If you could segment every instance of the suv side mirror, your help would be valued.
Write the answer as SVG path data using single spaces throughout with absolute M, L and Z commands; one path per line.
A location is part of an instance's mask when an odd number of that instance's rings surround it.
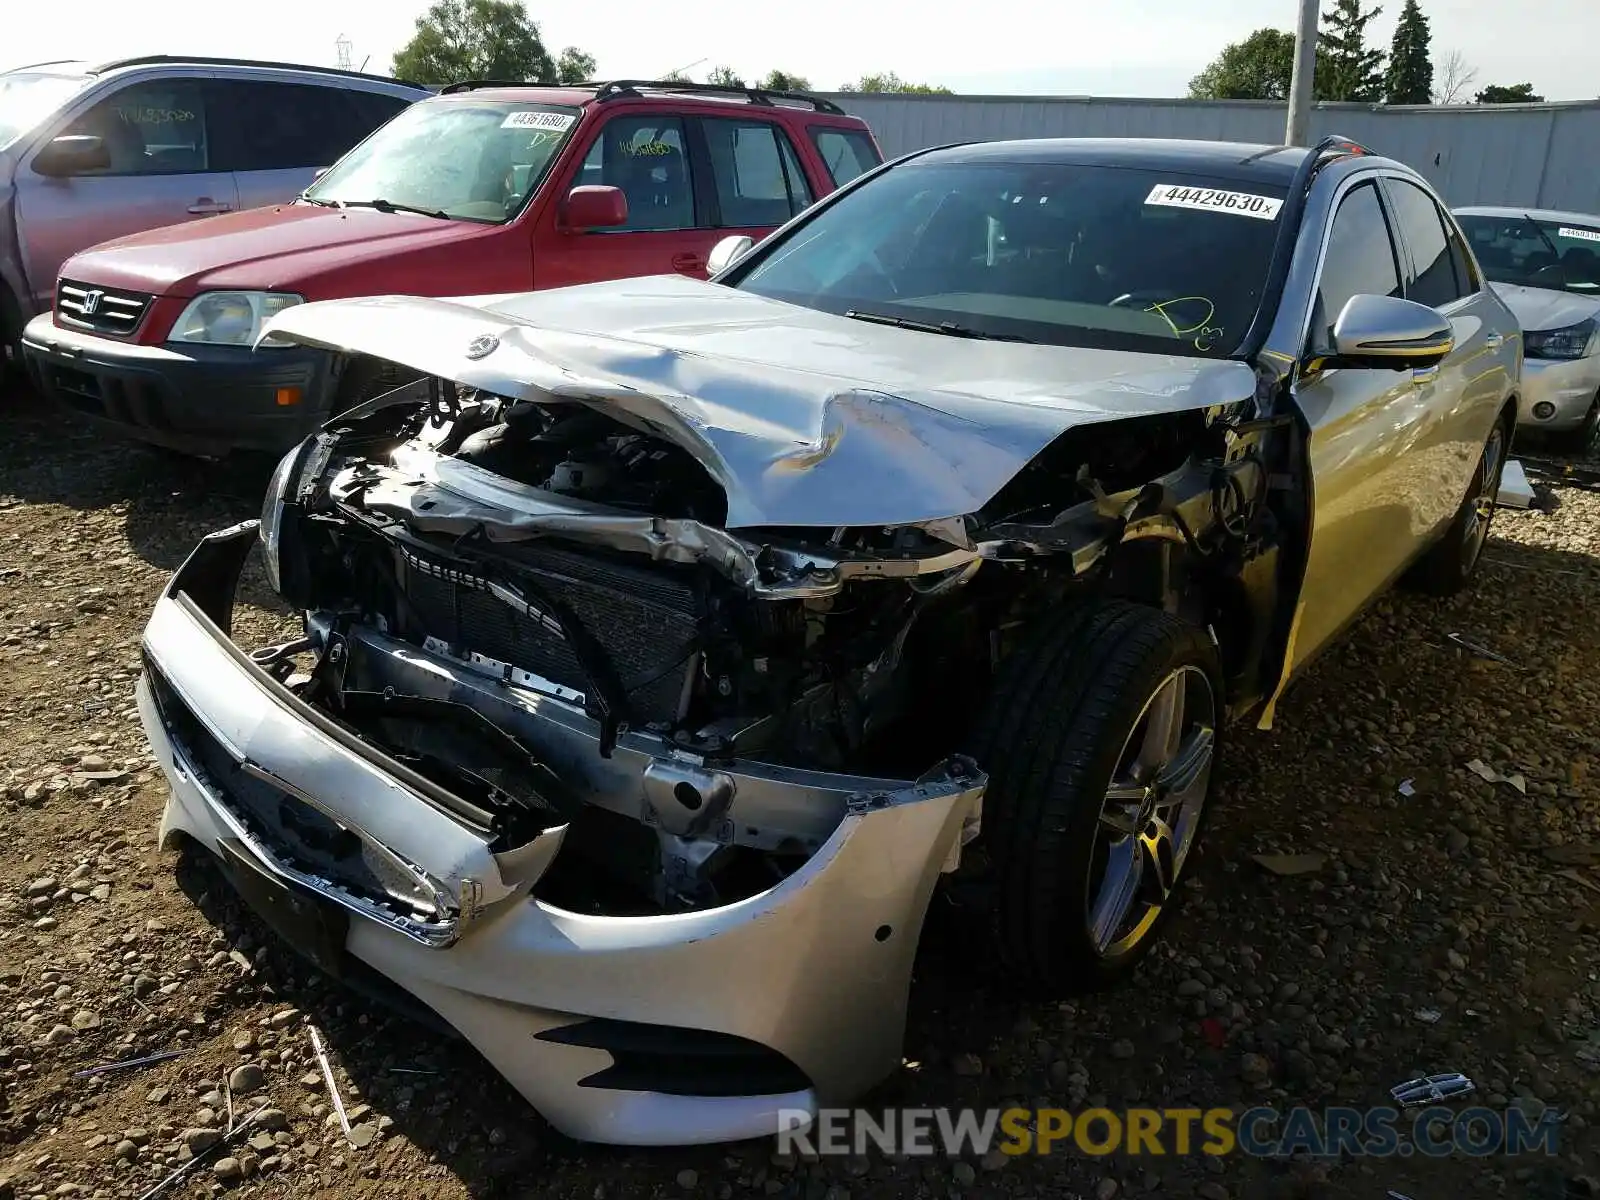
M 111 164 L 110 154 L 102 138 L 94 135 L 63 135 L 55 138 L 37 153 L 32 166 L 37 173 L 52 177 L 66 177 L 81 173 L 108 168 Z
M 1332 365 L 1353 368 L 1406 370 L 1436 366 L 1454 348 L 1454 332 L 1448 320 L 1431 307 L 1397 297 L 1368 294 L 1352 296 L 1334 322 Z
M 571 190 L 566 199 L 564 214 L 566 224 L 575 229 L 613 228 L 626 224 L 629 215 L 627 197 L 618 187 L 604 185 L 580 185 Z
M 732 265 L 746 254 L 755 244 L 754 239 L 746 235 L 731 235 L 720 240 L 712 249 L 707 261 L 708 275 L 715 276 Z

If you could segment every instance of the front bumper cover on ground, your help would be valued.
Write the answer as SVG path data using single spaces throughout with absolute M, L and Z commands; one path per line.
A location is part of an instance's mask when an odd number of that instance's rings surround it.
M 528 845 L 496 853 L 484 833 L 457 819 L 426 782 L 321 716 L 255 664 L 227 637 L 238 573 L 257 535 L 253 521 L 204 539 L 163 592 L 144 636 L 147 671 L 139 686 L 140 716 L 172 790 L 161 824 L 164 843 L 181 833 L 219 857 L 246 901 L 333 971 L 345 963 L 397 985 L 465 1037 L 560 1131 L 580 1139 L 625 1144 L 684 1144 L 764 1136 L 779 1129 L 779 1112 L 846 1102 L 898 1068 L 911 966 L 929 896 L 984 788 L 981 772 L 959 759 L 915 783 L 894 780 L 852 795 L 835 827 L 803 867 L 768 891 L 722 907 L 653 917 L 607 917 L 562 911 L 528 894 L 558 851 L 565 827 L 548 830 Z M 275 855 L 228 796 L 235 770 L 318 808 L 357 834 L 365 852 L 403 870 L 419 898 L 414 914 L 343 891 Z M 830 778 L 735 762 L 725 769 L 767 789 L 790 787 L 794 806 L 837 804 L 839 792 L 816 785 Z M 562 716 L 547 723 L 552 763 L 598 737 L 579 712 L 540 698 Z M 666 744 L 632 735 L 609 771 L 632 770 L 641 789 L 652 763 L 671 758 Z M 189 741 L 211 737 L 206 763 L 224 752 L 228 770 L 207 770 Z

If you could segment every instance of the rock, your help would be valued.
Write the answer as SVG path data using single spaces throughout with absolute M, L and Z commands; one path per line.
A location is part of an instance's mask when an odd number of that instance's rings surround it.
M 262 1110 L 256 1122 L 259 1126 L 268 1131 L 286 1130 L 289 1126 L 289 1120 L 284 1110 L 275 1107 Z
M 192 1155 L 197 1156 L 209 1149 L 222 1139 L 220 1132 L 212 1128 L 200 1127 L 193 1127 L 186 1130 L 180 1135 L 180 1139 Z
M 1467 834 L 1458 828 L 1452 827 L 1446 831 L 1445 840 L 1445 846 L 1448 853 L 1453 856 L 1459 856 L 1465 853 L 1471 843 Z
M 170 1094 L 170 1089 L 164 1086 L 158 1086 L 151 1089 L 147 1095 L 147 1101 L 151 1103 L 160 1104 L 165 1102 Z
M 137 975 L 133 982 L 133 992 L 136 997 L 146 997 L 158 989 L 159 983 L 156 979 L 146 975 Z
M 55 917 L 45 916 L 35 920 L 32 924 L 32 928 L 41 931 L 48 931 L 57 928 L 59 922 Z
M 1187 978 L 1178 983 L 1176 991 L 1178 996 L 1182 998 L 1191 998 L 1203 994 L 1206 990 L 1206 985 L 1198 979 Z
M 89 895 L 94 899 L 102 902 L 108 900 L 113 887 L 109 884 L 101 883 L 90 889 Z
M 244 1031 L 235 1036 L 233 1047 L 236 1052 L 247 1053 L 254 1050 L 257 1044 L 254 1034 L 248 1031 Z
M 265 1083 L 265 1076 L 261 1067 L 253 1063 L 246 1063 L 236 1068 L 230 1073 L 228 1082 L 230 1088 L 235 1095 L 246 1095 L 262 1088 Z
M 76 1011 L 71 1020 L 72 1027 L 79 1032 L 100 1028 L 103 1023 L 101 1017 L 96 1013 L 86 1009 Z
M 1230 1195 L 1226 1186 L 1214 1181 L 1201 1184 L 1196 1190 L 1196 1196 L 1203 1200 L 1230 1200 Z
M 374 1124 L 363 1122 L 352 1125 L 347 1136 L 347 1140 L 352 1147 L 359 1148 L 364 1148 L 370 1145 L 377 1136 L 377 1130 Z
M 1096 1200 L 1110 1200 L 1118 1194 L 1119 1186 L 1117 1179 L 1109 1177 L 1103 1177 L 1097 1184 L 1095 1192 Z
M 70 1026 L 63 1024 L 56 1024 L 45 1036 L 45 1043 L 52 1045 L 57 1045 L 70 1040 L 75 1036 L 75 1032 Z
M 970 1163 L 959 1159 L 952 1167 L 952 1176 L 957 1185 L 963 1187 L 970 1187 L 976 1182 L 976 1171 Z
M 1255 1053 L 1245 1053 L 1240 1059 L 1240 1076 L 1248 1082 L 1259 1083 L 1267 1081 L 1271 1074 L 1271 1063 L 1265 1056 Z
M 270 1027 L 276 1030 L 288 1028 L 298 1022 L 301 1015 L 299 1010 L 291 1007 L 281 1010 L 270 1017 L 268 1022 Z
M 1117 1039 L 1110 1045 L 1110 1053 L 1112 1057 L 1121 1060 L 1133 1059 L 1137 1052 L 1132 1040 L 1127 1039 Z
M 978 1055 L 970 1053 L 963 1053 L 953 1057 L 951 1061 L 951 1068 L 954 1074 L 965 1077 L 972 1077 L 981 1076 L 984 1071 L 984 1065 L 982 1060 Z
M 58 887 L 58 882 L 55 877 L 45 876 L 35 879 L 27 885 L 26 892 L 27 897 L 48 896 L 54 893 Z
M 257 1133 L 247 1140 L 252 1149 L 264 1154 L 271 1154 L 276 1148 L 276 1141 L 270 1133 Z
M 114 1157 L 120 1160 L 131 1162 L 137 1159 L 139 1148 L 136 1143 L 128 1139 L 124 1139 L 118 1143 L 114 1150 Z
M 233 1183 L 243 1178 L 244 1172 L 240 1162 L 236 1157 L 229 1156 L 218 1159 L 214 1164 L 212 1170 L 216 1179 L 223 1183 Z
M 685 1190 L 691 1190 L 698 1184 L 698 1173 L 693 1169 L 686 1168 L 677 1172 L 676 1181 L 679 1187 Z
M 82 771 L 98 772 L 108 770 L 109 764 L 105 758 L 97 754 L 85 754 L 78 760 L 78 768 Z

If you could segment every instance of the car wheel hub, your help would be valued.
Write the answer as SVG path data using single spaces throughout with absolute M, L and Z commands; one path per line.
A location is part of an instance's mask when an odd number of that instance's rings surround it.
M 1087 929 L 1097 952 L 1106 957 L 1124 954 L 1144 939 L 1167 904 L 1194 841 L 1209 782 L 1216 741 L 1216 701 L 1209 677 L 1197 667 L 1185 666 L 1167 675 L 1149 696 L 1124 745 L 1100 811 L 1086 903 Z

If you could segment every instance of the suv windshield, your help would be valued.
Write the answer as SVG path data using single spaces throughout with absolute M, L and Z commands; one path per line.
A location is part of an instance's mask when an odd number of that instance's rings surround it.
M 1099 165 L 983 162 L 902 166 L 880 176 L 824 209 L 773 249 L 736 286 L 774 298 L 832 312 L 949 326 L 978 336 L 1221 357 L 1238 347 L 1261 301 L 1284 189 L 1211 177 Z
M 90 81 L 88 76 L 52 74 L 22 71 L 0 72 L 0 148 L 30 130 Z
M 1528 215 L 1490 216 L 1457 214 L 1456 219 L 1469 240 L 1485 276 L 1491 281 L 1600 296 L 1600 219 L 1586 222 L 1536 219 Z
M 521 103 L 451 99 L 413 104 L 348 153 L 305 193 L 305 199 L 316 203 L 418 210 L 445 217 L 499 224 L 517 215 L 534 191 L 581 114 L 577 108 Z

